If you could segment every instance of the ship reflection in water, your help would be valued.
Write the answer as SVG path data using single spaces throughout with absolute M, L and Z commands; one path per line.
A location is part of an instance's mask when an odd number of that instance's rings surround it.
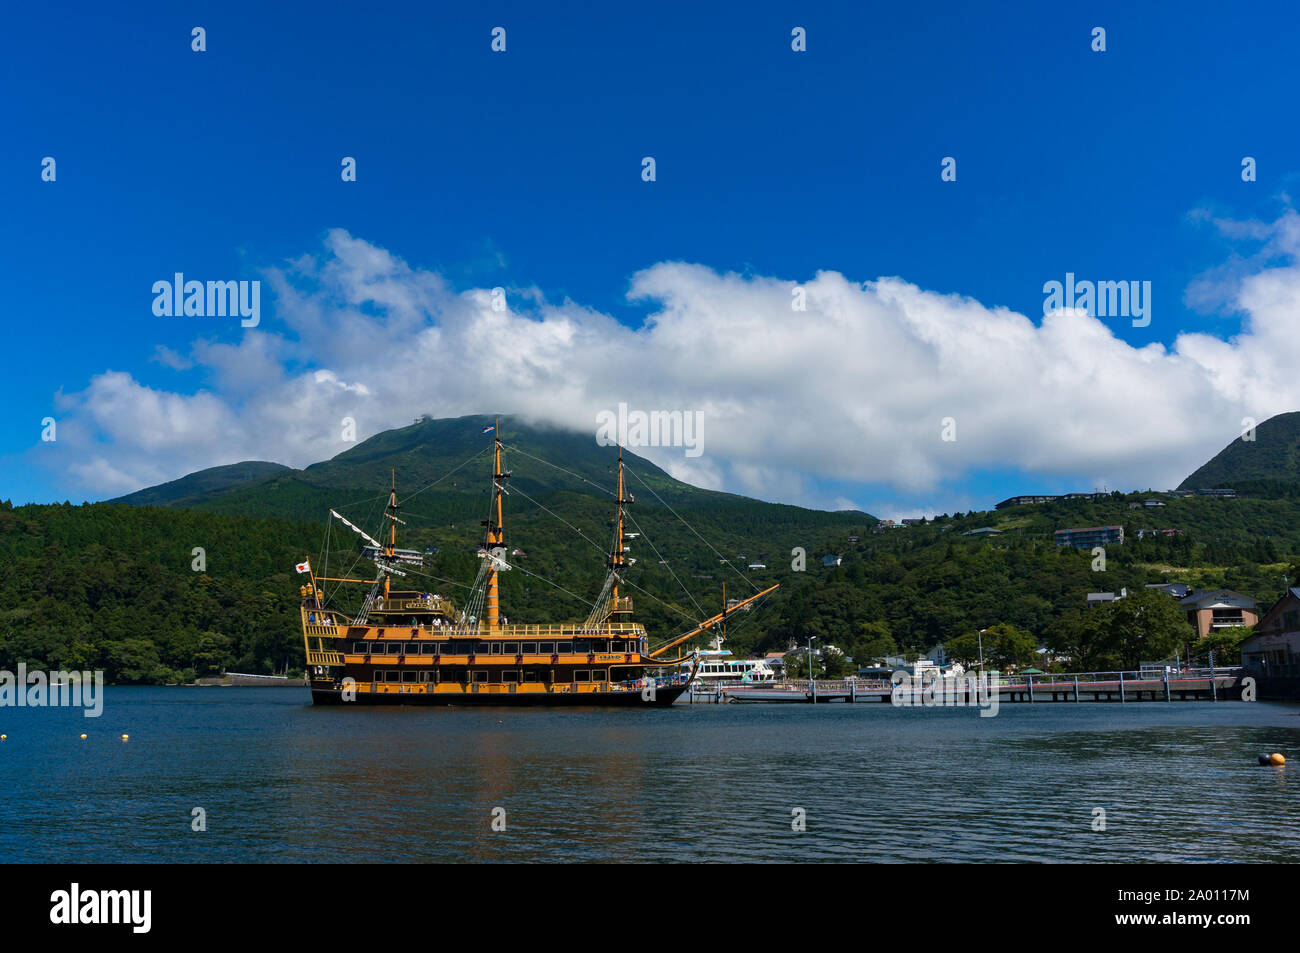
M 1155 705 L 1005 706 L 995 719 L 962 709 L 896 709 L 891 706 L 681 706 L 660 710 L 312 707 L 305 690 L 242 688 L 110 688 L 99 720 L 61 709 L 6 709 L 0 805 L 0 860 L 8 862 L 581 861 L 965 861 L 1294 861 L 1300 859 L 1295 767 L 1258 767 L 1258 752 L 1300 748 L 1300 722 L 1294 705 L 1232 702 Z M 190 830 L 194 807 L 206 811 L 207 832 Z M 1107 831 L 1092 831 L 1095 807 L 1105 809 Z M 806 811 L 806 833 L 792 831 L 793 811 Z

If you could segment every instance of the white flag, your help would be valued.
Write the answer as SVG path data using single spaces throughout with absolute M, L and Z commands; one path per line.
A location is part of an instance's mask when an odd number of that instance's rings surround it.
M 310 566 L 308 561 L 296 564 L 295 568 L 298 573 L 306 573 L 310 572 Z

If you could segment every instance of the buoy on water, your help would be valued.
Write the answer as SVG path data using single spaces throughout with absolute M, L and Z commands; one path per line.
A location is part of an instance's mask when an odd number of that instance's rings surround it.
M 87 738 L 87 734 L 83 733 L 81 734 L 80 735 L 80 739 L 84 740 Z
M 122 734 L 121 736 L 121 740 L 125 742 L 129 739 L 129 735 L 127 734 Z
M 1278 766 L 1285 765 L 1287 759 L 1280 753 L 1276 752 L 1271 754 L 1260 754 L 1258 758 L 1258 764 L 1266 766 Z

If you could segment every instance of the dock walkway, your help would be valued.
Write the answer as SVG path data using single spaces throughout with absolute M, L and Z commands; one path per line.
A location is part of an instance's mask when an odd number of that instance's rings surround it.
M 999 703 L 1184 701 L 1241 699 L 1243 671 L 1238 667 L 1157 672 L 1137 671 L 1062 673 L 1017 676 L 988 673 L 987 687 L 981 684 L 980 693 L 997 691 Z M 783 681 L 762 685 L 735 682 L 693 687 L 681 700 L 687 702 L 789 703 L 874 702 L 890 703 L 894 699 L 895 685 L 881 680 L 849 680 Z M 973 672 L 961 678 L 937 679 L 922 685 L 900 686 L 900 703 L 916 707 L 928 693 L 935 708 L 950 704 L 975 704 Z

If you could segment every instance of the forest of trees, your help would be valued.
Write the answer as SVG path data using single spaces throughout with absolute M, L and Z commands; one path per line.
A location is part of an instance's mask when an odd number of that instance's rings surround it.
M 297 579 L 292 566 L 319 541 L 319 529 L 273 520 L 225 517 L 188 510 L 163 510 L 104 504 L 13 507 L 4 502 L 0 508 L 0 665 L 11 670 L 20 662 L 69 670 L 102 669 L 114 683 L 159 683 L 183 681 L 229 669 L 264 674 L 302 668 L 302 641 L 297 619 Z M 203 570 L 196 570 L 195 548 L 203 550 Z
M 663 506 L 634 506 L 637 558 L 626 585 L 653 640 L 670 637 L 720 608 L 724 596 L 739 597 L 777 581 L 782 587 L 751 611 L 735 615 L 727 627 L 728 647 L 738 654 L 785 649 L 812 637 L 839 650 L 832 667 L 894 654 L 915 657 L 941 643 L 957 657 L 968 657 L 970 638 L 983 629 L 985 653 L 1022 666 L 1041 644 L 1083 669 L 1131 664 L 1164 654 L 1191 636 L 1174 599 L 1141 590 L 1146 583 L 1169 581 L 1239 590 L 1268 605 L 1300 577 L 1293 556 L 1300 551 L 1300 498 L 1184 499 L 1154 512 L 1128 507 L 1142 494 L 941 517 L 927 524 L 879 532 L 859 514 L 826 514 L 733 499 L 678 506 L 691 529 Z M 357 539 L 346 531 L 331 534 L 328 553 L 322 552 L 323 525 L 189 509 L 103 504 L 0 507 L 0 664 L 103 669 L 111 682 L 173 683 L 222 671 L 293 672 L 303 666 L 295 564 L 308 554 L 328 555 L 336 571 L 356 562 Z M 608 499 L 566 490 L 528 500 L 513 497 L 506 539 L 528 551 L 502 579 L 505 613 L 522 622 L 583 618 L 600 586 L 610 531 Z M 460 517 L 421 523 L 421 508 L 411 507 L 407 545 L 439 547 L 425 569 L 429 582 L 459 602 L 476 569 L 477 524 Z M 1129 542 L 1109 549 L 1102 572 L 1089 552 L 1057 548 L 1050 533 L 1057 527 L 1123 523 Z M 1136 595 L 1101 609 L 1084 609 L 1087 592 L 1125 589 Z M 1139 528 L 1177 526 L 1182 534 L 1137 540 Z M 984 524 L 999 526 L 1004 535 L 974 539 L 961 533 Z M 793 571 L 791 550 L 805 548 L 807 571 Z M 437 513 L 437 494 L 430 493 L 420 506 Z M 821 556 L 841 555 L 841 566 L 823 567 Z M 756 558 L 768 568 L 745 569 Z

